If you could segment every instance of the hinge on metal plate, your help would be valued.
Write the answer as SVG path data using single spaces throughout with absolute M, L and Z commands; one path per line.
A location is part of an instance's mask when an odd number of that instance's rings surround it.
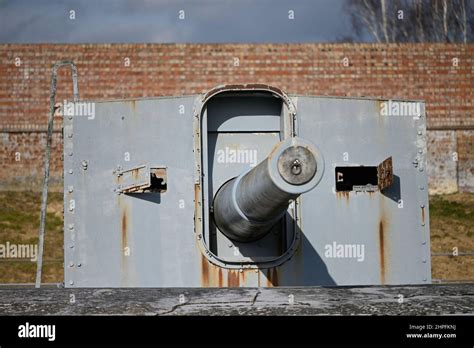
M 381 162 L 377 167 L 377 181 L 379 190 L 381 191 L 390 186 L 393 184 L 393 172 L 392 157 L 390 157 Z
M 151 167 L 147 164 L 143 164 L 129 169 L 124 170 L 120 167 L 115 170 L 114 173 L 117 177 L 117 186 L 115 191 L 118 193 L 132 193 L 155 192 L 165 192 L 167 189 L 167 168 L 164 166 L 155 166 Z

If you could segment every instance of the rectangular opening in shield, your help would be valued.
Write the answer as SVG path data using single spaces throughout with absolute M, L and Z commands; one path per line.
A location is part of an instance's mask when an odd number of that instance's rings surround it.
M 393 170 L 392 157 L 389 157 L 377 166 L 339 166 L 335 168 L 335 173 L 336 191 L 349 191 L 370 192 L 384 189 L 392 185 L 393 181 Z
M 336 187 L 336 191 L 375 191 L 378 189 L 377 184 L 377 167 L 363 166 L 349 166 L 345 167 L 336 167 L 335 170 Z

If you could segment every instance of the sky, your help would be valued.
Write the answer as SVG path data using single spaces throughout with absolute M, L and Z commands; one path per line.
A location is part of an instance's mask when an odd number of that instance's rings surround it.
M 346 10 L 347 0 L 68 0 L 0 0 L 0 43 L 194 43 L 267 43 L 328 42 L 346 41 L 352 34 L 350 19 Z M 364 34 L 361 41 L 370 42 L 374 41 L 370 35 Z M 71 11 L 74 11 L 75 19 L 71 19 Z M 293 13 L 295 19 L 288 19 Z

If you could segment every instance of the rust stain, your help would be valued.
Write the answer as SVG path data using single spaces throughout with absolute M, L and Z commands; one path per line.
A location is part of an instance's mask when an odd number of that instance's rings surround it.
M 195 184 L 194 189 L 194 201 L 196 213 L 197 215 L 197 211 L 199 210 L 199 204 L 200 198 L 199 200 L 200 194 L 200 186 L 199 184 Z
M 425 206 L 421 207 L 422 220 L 422 224 L 425 224 L 425 207 L 423 207 Z
M 217 266 L 218 270 L 218 285 L 219 287 L 223 287 L 224 285 L 223 286 L 223 281 L 222 268 L 218 267 Z
M 201 254 L 201 284 L 205 287 L 209 287 L 209 267 L 210 265 L 207 259 Z
M 278 273 L 277 268 L 273 268 L 272 273 L 272 283 L 274 286 L 278 286 L 279 282 L 278 277 Z
M 380 210 L 378 228 L 379 247 L 380 269 L 380 284 L 386 284 L 390 281 L 389 276 L 390 278 L 390 219 L 391 215 L 389 214 L 390 212 L 385 209 L 385 203 L 387 199 L 383 196 L 379 194 L 380 200 L 379 202 L 380 206 Z
M 231 287 L 239 287 L 239 272 L 235 270 L 228 270 L 228 286 Z
M 278 286 L 278 273 L 277 268 L 270 268 L 266 270 L 267 282 L 267 286 L 269 287 Z
M 383 220 L 380 220 L 379 225 L 379 243 L 380 255 L 381 275 L 381 283 L 385 285 L 385 243 L 384 228 L 384 224 Z
M 138 179 L 139 171 L 138 169 L 133 169 L 132 172 L 132 176 L 134 179 Z
M 134 114 L 136 111 L 136 100 L 131 100 L 130 103 Z
M 200 256 L 201 268 L 201 275 L 200 273 L 201 281 L 201 285 L 204 287 L 225 287 L 225 278 L 224 269 L 211 263 L 205 256 L 201 254 Z
M 122 201 L 123 197 L 119 195 L 120 219 L 120 230 L 121 228 L 120 237 L 120 264 L 122 276 L 122 285 L 128 285 L 129 268 L 128 263 L 129 254 L 127 252 L 126 248 L 129 248 L 129 221 L 130 219 L 128 206 Z
M 349 202 L 349 191 L 337 191 L 336 193 L 336 197 L 338 198 L 342 198 L 346 200 L 346 202 Z
M 256 271 L 253 269 L 229 269 L 223 268 L 213 264 L 207 260 L 208 259 L 201 254 L 201 283 L 203 287 L 234 287 L 232 288 L 242 287 L 246 286 L 248 276 Z M 278 279 L 278 274 L 277 276 L 275 271 L 272 274 L 272 279 Z M 258 284 L 260 287 L 260 279 L 258 276 Z
M 122 248 L 125 248 L 127 245 L 127 225 L 128 219 L 127 215 L 126 210 L 123 210 L 122 213 L 121 229 L 122 235 Z

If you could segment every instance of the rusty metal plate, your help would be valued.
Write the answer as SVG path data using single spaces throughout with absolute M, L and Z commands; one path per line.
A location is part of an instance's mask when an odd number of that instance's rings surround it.
M 426 164 L 426 133 L 424 104 L 420 102 L 421 117 L 387 116 L 381 113 L 382 100 L 368 99 L 313 97 L 293 97 L 297 107 L 298 135 L 315 143 L 324 155 L 328 172 L 316 188 L 302 197 L 301 216 L 304 238 L 294 263 L 287 263 L 279 270 L 280 282 L 285 284 L 314 285 L 426 284 L 431 282 L 429 221 Z M 336 191 L 336 168 L 362 166 L 378 168 L 373 184 L 375 190 L 355 191 Z M 302 262 L 306 267 L 299 267 Z
M 393 174 L 392 157 L 389 157 L 380 164 L 377 168 L 377 172 L 378 186 L 379 190 L 383 190 L 387 188 L 393 184 Z
M 274 267 L 258 269 L 231 269 L 211 263 L 199 246 L 209 217 L 195 213 L 209 203 L 211 190 L 202 192 L 199 175 L 209 172 L 202 169 L 196 144 L 201 141 L 192 124 L 200 117 L 193 112 L 195 97 L 163 98 L 96 103 L 96 117 L 92 119 L 78 117 L 64 120 L 64 199 L 65 209 L 64 220 L 65 286 L 70 287 L 180 287 L 249 286 L 253 287 L 327 285 L 421 284 L 431 282 L 428 202 L 426 168 L 426 134 L 424 105 L 420 117 L 396 117 L 380 115 L 380 100 L 318 97 L 294 97 L 284 100 L 292 105 L 288 112 L 292 115 L 296 108 L 296 135 L 313 142 L 324 155 L 326 170 L 318 186 L 300 198 L 296 205 L 298 223 L 295 233 L 298 237 L 291 257 Z M 336 191 L 335 167 L 361 165 L 378 168 L 374 186 L 382 190 Z M 145 163 L 149 166 L 139 168 L 136 179 L 127 171 L 127 187 L 132 190 L 153 184 L 145 177 L 153 172 L 156 164 L 166 166 L 166 172 L 155 172 L 168 186 L 164 192 L 115 192 L 120 180 L 112 173 L 117 167 L 137 169 Z M 259 146 L 262 159 L 274 136 L 268 133 L 258 141 L 248 141 L 248 146 Z M 234 134 L 215 142 L 217 150 L 221 149 L 224 157 Z M 233 258 L 235 250 L 222 240 L 216 240 L 216 246 Z M 234 163 L 222 163 L 229 174 L 248 163 Z M 209 179 L 216 187 L 227 178 L 223 176 Z M 263 117 L 258 123 L 260 130 L 266 121 Z M 255 250 L 267 247 L 264 240 Z M 129 153 L 129 161 L 125 160 L 124 153 Z M 273 129 L 276 122 L 269 117 Z
M 116 173 L 118 182 L 117 191 L 121 193 L 130 193 L 139 191 L 151 187 L 151 181 L 150 168 L 148 164 L 143 164 L 130 169 L 124 170 L 120 170 Z
M 92 119 L 78 117 L 64 120 L 64 152 L 73 154 L 64 158 L 65 211 L 64 219 L 65 287 L 143 287 L 200 286 L 200 252 L 196 246 L 194 232 L 194 166 L 192 128 L 194 97 L 183 97 L 99 102 L 95 104 L 96 117 Z M 166 178 L 167 192 L 131 192 L 119 194 L 115 191 L 120 180 L 114 172 L 119 167 L 124 168 L 127 186 L 144 189 L 142 185 L 149 185 L 150 172 L 161 179 Z M 81 163 L 84 159 L 88 162 L 87 169 L 83 169 Z M 69 211 L 70 201 L 74 201 L 75 210 Z M 133 180 L 133 170 L 137 171 Z

